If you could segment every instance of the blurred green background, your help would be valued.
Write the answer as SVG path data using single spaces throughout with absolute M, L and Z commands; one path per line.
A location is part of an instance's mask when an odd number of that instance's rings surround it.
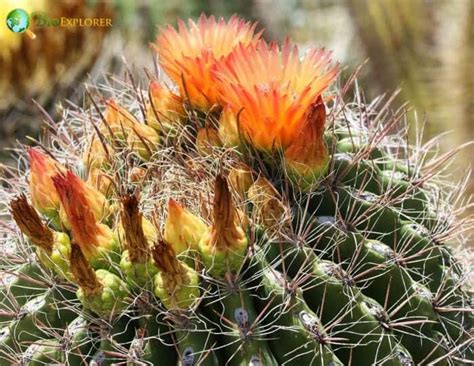
M 202 13 L 229 16 L 235 13 L 252 20 L 257 20 L 265 30 L 264 37 L 269 40 L 281 40 L 288 36 L 304 47 L 312 44 L 334 50 L 334 57 L 344 65 L 346 75 L 368 59 L 359 76 L 367 101 L 382 93 L 392 93 L 398 88 L 403 88 L 394 104 L 394 109 L 406 101 L 416 110 L 420 121 L 425 121 L 425 141 L 442 132 L 450 132 L 441 139 L 441 148 L 446 151 L 474 139 L 474 78 L 472 69 L 474 56 L 474 0 L 239 0 L 230 1 L 214 0 L 183 0 L 135 1 L 129 0 L 79 1 L 54 1 L 56 10 L 58 4 L 80 4 L 90 7 L 105 6 L 113 18 L 114 25 L 103 41 L 96 42 L 97 53 L 88 64 L 85 72 L 76 77 L 67 79 L 74 85 L 59 96 L 81 104 L 82 90 L 79 86 L 83 81 L 96 82 L 107 72 L 124 73 L 122 57 L 126 59 L 130 67 L 139 75 L 143 67 L 153 68 L 153 58 L 148 46 L 156 34 L 156 25 L 175 24 L 177 17 L 197 17 Z M 43 117 L 31 108 L 18 112 L 18 105 L 31 105 L 29 93 L 22 101 L 0 109 L 0 147 L 10 146 L 17 138 L 23 141 L 26 134 L 37 134 L 40 121 Z M 467 147 L 459 156 L 454 167 L 458 174 L 464 173 L 473 159 L 474 147 Z M 34 96 L 54 118 L 58 110 L 58 93 L 41 99 L 41 92 Z M 470 179 L 469 193 L 474 192 L 474 179 Z M 8 70 L 1 70 L 4 78 Z

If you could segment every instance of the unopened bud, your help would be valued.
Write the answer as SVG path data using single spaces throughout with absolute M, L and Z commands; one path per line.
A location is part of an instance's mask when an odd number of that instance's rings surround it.
M 95 188 L 106 197 L 110 197 L 114 191 L 114 185 L 111 177 L 107 173 L 102 170 L 98 168 L 92 168 L 89 172 L 87 183 L 91 186 Z
M 147 172 L 145 169 L 138 167 L 134 167 L 130 170 L 129 174 L 129 178 L 130 182 L 135 183 L 137 183 L 142 182 L 145 177 Z
M 129 112 L 125 109 L 116 103 L 113 99 L 106 100 L 106 108 L 104 114 L 104 122 L 107 126 L 101 126 L 101 131 L 105 136 L 109 136 L 113 138 L 121 140 L 125 140 L 128 135 L 134 124 L 138 122 L 134 116 Z
M 199 241 L 206 230 L 207 226 L 201 219 L 184 208 L 171 198 L 168 203 L 168 215 L 165 223 L 164 234 L 164 240 L 172 246 L 176 253 L 180 253 L 190 249 L 197 249 Z
M 127 140 L 127 144 L 131 150 L 136 152 L 143 160 L 148 161 L 153 153 L 156 149 L 156 147 L 160 140 L 158 135 L 156 131 L 152 128 L 144 124 L 137 122 L 135 122 L 129 132 Z
M 102 284 L 98 280 L 96 276 L 95 272 L 88 262 L 81 249 L 80 245 L 74 242 L 71 242 L 71 255 L 70 260 L 71 272 L 75 281 L 80 287 L 83 291 L 86 296 L 90 296 L 94 295 L 98 293 L 102 290 Z
M 221 142 L 218 133 L 215 129 L 211 128 L 201 128 L 198 132 L 196 139 L 196 147 L 199 153 L 204 156 L 212 154 L 213 147 L 221 146 Z
M 260 222 L 267 228 L 272 228 L 280 225 L 286 216 L 286 209 L 277 191 L 269 181 L 263 177 L 259 177 L 253 184 L 248 191 L 248 196 L 253 205 L 256 209 L 257 216 Z
M 30 239 L 33 244 L 43 249 L 46 253 L 51 254 L 53 248 L 54 238 L 53 232 L 44 224 L 36 211 L 28 202 L 26 196 L 22 194 L 18 197 L 12 200 L 10 204 L 11 213 L 15 221 L 22 232 L 24 234 Z
M 312 105 L 306 116 L 306 125 L 302 130 L 298 138 L 293 141 L 284 152 L 285 164 L 289 176 L 292 181 L 303 190 L 307 190 L 320 180 L 321 176 L 326 172 L 328 165 L 329 157 L 323 134 L 326 117 L 325 105 L 320 97 L 316 103 Z
M 60 173 L 65 172 L 65 168 L 55 161 L 54 159 L 37 149 L 28 149 L 30 168 L 29 184 L 31 200 L 34 207 L 41 213 L 51 218 L 55 217 L 60 207 L 60 199 L 53 182 L 52 177 L 53 177 Z
M 112 232 L 107 226 L 100 223 L 99 218 L 105 208 L 99 206 L 106 204 L 105 198 L 102 194 L 91 187 L 89 187 L 69 170 L 66 174 L 59 174 L 53 178 L 54 184 L 60 197 L 62 207 L 71 229 L 73 240 L 79 244 L 83 253 L 88 258 L 95 256 L 99 247 L 106 249 L 112 247 L 113 237 Z
M 103 144 L 99 137 L 93 135 L 89 144 L 84 154 L 83 159 L 83 164 L 91 170 L 95 168 L 100 168 L 107 164 L 109 160 L 108 155 L 106 149 Z
M 150 103 L 147 107 L 147 123 L 153 128 L 158 131 L 169 128 L 174 124 L 179 122 L 182 117 L 185 116 L 185 112 L 182 98 L 175 94 L 170 90 L 154 80 L 150 81 L 149 91 Z
M 245 199 L 248 191 L 254 181 L 252 171 L 250 167 L 242 163 L 241 163 L 229 170 L 228 179 L 230 184 L 234 191 L 238 194 L 241 199 Z
M 139 210 L 139 200 L 137 194 L 132 194 L 130 195 L 125 195 L 121 200 L 122 205 L 121 218 L 125 240 L 125 246 L 128 251 L 129 258 L 132 263 L 144 263 L 148 260 L 149 252 L 148 242 L 142 226 L 142 215 Z

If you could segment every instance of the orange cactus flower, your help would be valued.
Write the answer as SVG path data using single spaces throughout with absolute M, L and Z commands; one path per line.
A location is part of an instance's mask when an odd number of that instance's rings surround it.
M 97 215 L 98 209 L 105 204 L 104 198 L 101 193 L 90 188 L 79 178 L 70 171 L 68 171 L 64 174 L 59 174 L 52 178 L 57 191 L 59 195 L 62 207 L 70 225 L 73 240 L 79 244 L 84 255 L 89 258 L 95 256 L 97 248 L 110 246 L 112 241 L 112 234 L 110 229 L 105 225 L 100 223 Z
M 52 178 L 59 173 L 64 172 L 65 168 L 55 161 L 54 159 L 38 150 L 33 148 L 28 150 L 30 169 L 29 183 L 31 199 L 34 207 L 41 213 L 50 217 L 56 216 L 60 206 L 60 199 L 53 182 Z
M 220 98 L 223 105 L 227 105 L 235 115 L 239 114 L 238 123 L 241 133 L 246 140 L 258 149 L 269 150 L 276 148 L 286 148 L 299 137 L 307 122 L 307 112 L 338 75 L 339 68 L 331 62 L 331 54 L 323 49 L 312 48 L 300 59 L 298 47 L 287 41 L 280 47 L 274 43 L 269 45 L 260 40 L 256 46 L 247 47 L 242 44 L 238 45 L 231 54 L 216 65 L 214 71 L 218 84 Z
M 170 26 L 160 30 L 155 48 L 159 56 L 160 64 L 170 78 L 179 86 L 181 95 L 189 98 L 190 104 L 199 109 L 208 110 L 218 103 L 218 95 L 212 70 L 213 66 L 220 60 L 231 53 L 236 46 L 240 44 L 246 46 L 253 44 L 260 38 L 261 33 L 255 33 L 256 24 L 244 21 L 235 16 L 231 17 L 227 22 L 222 18 L 216 19 L 212 16 L 208 17 L 201 15 L 197 23 L 191 20 L 188 21 L 188 27 L 183 20 L 178 20 L 178 31 Z

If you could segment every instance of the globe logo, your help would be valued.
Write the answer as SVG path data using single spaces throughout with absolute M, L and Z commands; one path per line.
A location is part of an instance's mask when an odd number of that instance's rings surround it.
M 13 10 L 9 12 L 6 18 L 6 22 L 7 26 L 12 32 L 17 33 L 21 33 L 26 32 L 30 24 L 30 18 L 28 14 L 25 10 L 19 8 Z

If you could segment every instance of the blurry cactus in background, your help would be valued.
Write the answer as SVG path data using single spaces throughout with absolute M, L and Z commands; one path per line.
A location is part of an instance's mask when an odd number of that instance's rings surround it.
M 2 24 L 0 28 L 0 40 L 2 47 L 0 51 L 0 115 L 2 119 L 0 126 L 0 147 L 10 146 L 15 136 L 23 139 L 26 134 L 38 135 L 40 122 L 44 117 L 37 106 L 31 103 L 32 98 L 53 115 L 55 104 L 64 97 L 70 97 L 77 91 L 75 83 L 84 80 L 101 51 L 102 42 L 110 27 L 57 26 L 42 24 L 61 17 L 84 18 L 110 18 L 112 14 L 108 3 L 103 2 L 96 5 L 89 5 L 85 0 L 73 1 L 54 1 L 50 0 L 34 1 L 13 1 L 7 0 L 0 3 L 0 17 Z M 13 33 L 3 24 L 8 13 L 15 8 L 22 8 L 30 14 L 30 29 L 36 37 L 34 39 L 26 34 Z M 36 11 L 35 21 L 31 16 Z
M 361 45 L 369 59 L 371 79 L 376 75 L 371 84 L 375 94 L 401 87 L 401 92 L 398 98 L 400 104 L 407 100 L 419 116 L 420 123 L 418 128 L 424 128 L 427 140 L 445 130 L 449 130 L 449 135 L 440 142 L 442 149 L 449 150 L 473 139 L 474 116 L 472 112 L 474 77 L 472 73 L 472 53 L 474 49 L 473 27 L 474 19 L 474 4 L 471 0 L 449 1 L 429 1 L 415 0 L 355 1 L 349 0 L 348 5 Z M 461 152 L 461 161 L 472 162 L 471 156 L 474 151 L 472 147 Z M 417 126 L 413 125 L 411 131 L 413 139 Z M 474 193 L 474 181 L 467 192 Z

